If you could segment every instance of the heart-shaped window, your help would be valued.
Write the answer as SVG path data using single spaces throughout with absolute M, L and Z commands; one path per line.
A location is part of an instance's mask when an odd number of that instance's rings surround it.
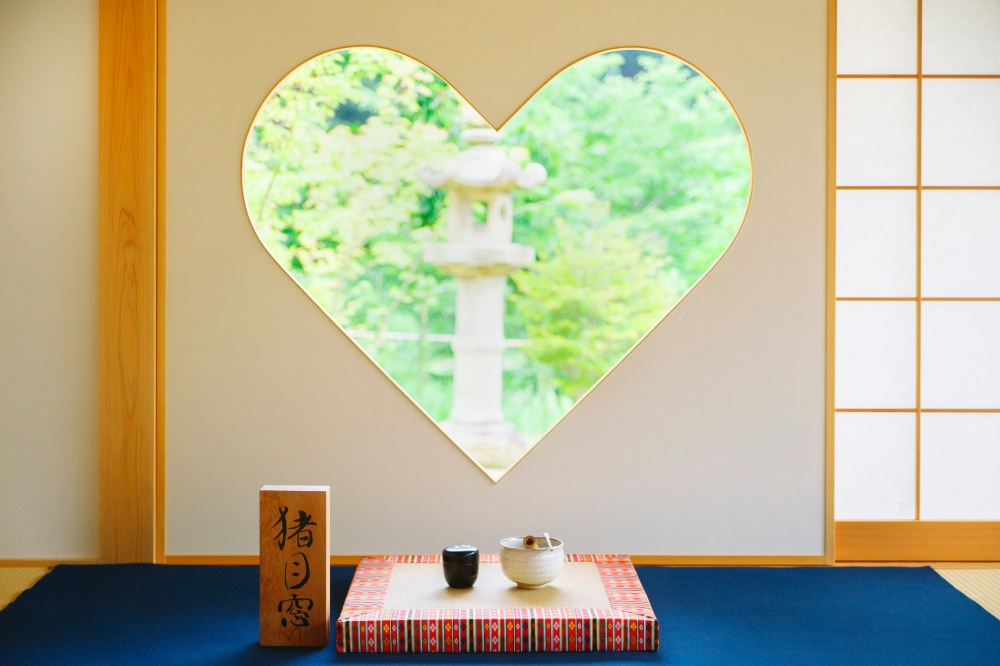
M 745 216 L 751 188 L 750 146 L 733 108 L 711 81 L 687 63 L 661 52 L 633 49 L 602 52 L 579 61 L 552 78 L 497 132 L 450 85 L 422 64 L 402 54 L 378 48 L 353 48 L 324 53 L 296 68 L 277 85 L 259 109 L 246 142 L 243 161 L 244 196 L 253 227 L 270 254 L 354 342 L 494 480 L 498 480 L 577 404 L 712 267 L 732 242 Z

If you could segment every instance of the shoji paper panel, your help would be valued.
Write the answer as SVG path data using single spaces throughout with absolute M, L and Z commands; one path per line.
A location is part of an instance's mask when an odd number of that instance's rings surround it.
M 838 82 L 837 105 L 837 185 L 895 186 L 916 184 L 916 83 L 912 80 L 878 79 L 842 79 Z
M 928 520 L 1000 520 L 1000 414 L 932 413 L 922 415 L 921 478 L 921 518 Z
M 933 191 L 923 191 L 922 220 L 922 295 L 929 297 L 1000 297 L 1000 191 Z
M 1000 302 L 924 302 L 922 318 L 922 379 L 921 383 L 922 403 L 923 408 L 1000 408 Z
M 915 303 L 910 302 L 840 302 L 837 306 L 836 330 L 837 342 L 836 375 L 836 407 L 841 408 L 913 408 L 915 403 L 915 371 L 916 361 Z
M 923 82 L 923 122 L 922 126 L 923 170 L 923 185 L 928 186 L 954 185 L 995 186 L 1000 185 L 1000 79 L 928 79 Z M 995 38 L 1000 41 L 1000 34 Z
M 835 516 L 837 520 L 880 520 L 913 519 L 915 515 L 916 416 L 912 413 L 841 413 L 836 416 L 837 442 L 835 460 L 836 472 L 835 491 L 836 501 Z
M 913 191 L 893 191 L 843 190 L 837 193 L 837 257 L 836 294 L 841 297 L 893 297 L 914 296 L 916 288 L 916 197 Z
M 914 74 L 916 70 L 917 51 L 916 40 L 917 0 L 839 0 L 837 4 L 837 24 L 838 36 L 837 67 L 840 74 Z
M 1000 74 L 1000 3 L 996 0 L 923 0 L 923 70 L 925 74 Z

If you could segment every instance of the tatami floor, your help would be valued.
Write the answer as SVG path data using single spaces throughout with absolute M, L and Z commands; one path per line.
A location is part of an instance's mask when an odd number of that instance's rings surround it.
M 1000 619 L 1000 568 L 984 569 L 962 569 L 939 568 L 935 567 L 935 571 L 956 588 L 978 603 L 993 615 Z
M 934 566 L 935 571 L 956 588 L 975 601 L 1000 620 L 1000 568 L 951 568 L 944 566 Z M 0 609 L 4 608 L 22 592 L 29 588 L 51 570 L 47 567 L 0 567 Z
M 0 567 L 0 609 L 5 608 L 25 590 L 31 587 L 41 578 L 52 569 L 48 567 Z

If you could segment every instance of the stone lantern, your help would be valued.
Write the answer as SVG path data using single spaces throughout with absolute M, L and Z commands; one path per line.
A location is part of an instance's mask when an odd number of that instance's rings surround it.
M 533 163 L 522 169 L 512 162 L 502 150 L 494 145 L 499 135 L 473 109 L 467 108 L 464 116 L 466 127 L 461 136 L 469 145 L 440 169 L 425 168 L 419 173 L 422 181 L 447 191 L 447 242 L 431 244 L 425 248 L 424 258 L 445 273 L 454 276 L 457 286 L 455 333 L 452 344 L 454 359 L 453 405 L 449 418 L 441 425 L 447 434 L 483 466 L 508 466 L 527 444 L 514 425 L 505 419 L 502 409 L 505 289 L 508 276 L 536 260 L 533 247 L 512 242 L 513 209 L 511 192 L 537 186 L 546 179 L 546 171 L 542 165 Z M 476 207 L 485 210 L 485 220 L 476 215 Z

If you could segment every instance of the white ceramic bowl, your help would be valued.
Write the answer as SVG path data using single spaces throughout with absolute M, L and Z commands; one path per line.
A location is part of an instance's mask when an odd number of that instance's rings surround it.
M 520 588 L 535 589 L 543 587 L 557 578 L 563 568 L 565 557 L 562 540 L 553 538 L 551 551 L 544 537 L 538 537 L 538 549 L 528 549 L 524 547 L 523 537 L 512 537 L 501 540 L 501 567 L 503 574 Z

